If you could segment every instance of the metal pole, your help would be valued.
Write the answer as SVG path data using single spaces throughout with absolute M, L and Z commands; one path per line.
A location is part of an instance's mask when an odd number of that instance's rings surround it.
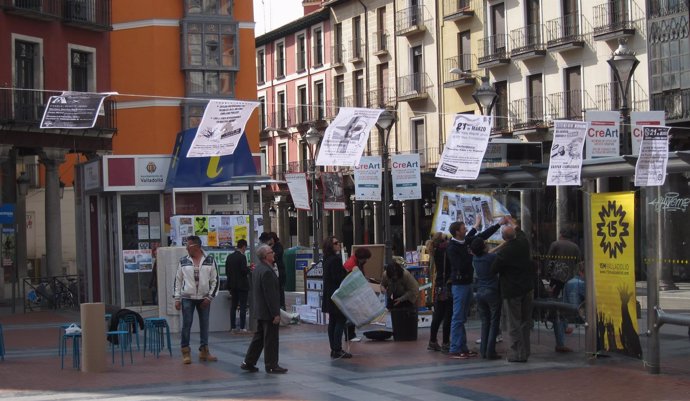
M 389 165 L 388 161 L 389 157 L 389 142 L 390 127 L 385 130 L 385 137 L 383 155 L 383 180 L 384 198 L 382 210 L 382 216 L 384 220 L 384 233 L 385 255 L 384 262 L 387 266 L 392 260 L 392 245 L 391 236 L 390 217 L 387 210 L 383 211 L 384 207 L 387 209 L 390 203 L 389 174 Z
M 318 229 L 318 212 L 317 208 L 318 206 L 318 202 L 316 196 L 316 162 L 314 156 L 313 145 L 310 145 L 309 149 L 311 154 L 310 176 L 311 180 L 311 192 L 312 202 L 311 206 L 312 210 L 312 221 L 313 243 L 313 257 L 312 259 L 314 263 L 317 263 L 319 259 L 319 247 L 317 235 Z
M 586 294 L 585 298 L 586 312 L 585 337 L 585 350 L 588 355 L 596 355 L 598 351 L 597 342 L 597 327 L 596 302 L 594 284 L 593 246 L 592 230 L 591 207 L 591 195 L 594 191 L 594 180 L 585 180 L 583 183 L 583 205 L 585 250 L 585 274 Z
M 657 238 L 657 246 L 655 246 L 654 262 L 648 264 L 647 273 L 647 312 L 648 328 L 647 332 L 649 336 L 648 345 L 648 353 L 649 361 L 647 365 L 649 374 L 660 374 L 660 353 L 659 334 L 656 309 L 659 305 L 659 272 L 661 268 L 664 248 L 661 243 L 660 233 L 664 231 L 662 228 L 664 221 L 663 214 L 661 211 L 652 215 L 656 218 L 656 222 L 651 221 L 649 209 L 647 209 L 647 221 L 653 224 L 646 225 L 654 230 L 654 238 Z M 662 192 L 662 187 L 658 186 L 654 189 L 649 187 L 643 189 L 644 193 L 655 191 L 655 199 L 660 199 Z M 645 199 L 645 205 L 649 200 Z
M 249 230 L 249 238 L 250 260 L 254 263 L 259 261 L 254 258 L 256 257 L 255 250 L 255 240 L 256 242 L 254 219 L 254 185 L 251 183 L 248 184 L 248 192 L 249 200 L 248 198 Z M 248 317 L 248 327 L 251 332 L 256 331 L 256 320 L 252 318 L 255 314 L 254 303 L 250 302 Z M 250 284 L 251 286 L 251 279 Z

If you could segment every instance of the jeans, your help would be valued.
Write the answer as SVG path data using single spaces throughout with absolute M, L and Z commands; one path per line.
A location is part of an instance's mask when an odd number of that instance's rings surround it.
M 334 313 L 330 313 L 329 318 L 328 330 L 328 334 L 331 351 L 336 352 L 342 350 L 342 339 L 346 324 L 346 320 L 345 316 L 340 313 L 336 312 Z
M 246 319 L 247 303 L 248 295 L 248 291 L 244 290 L 231 289 L 231 306 L 230 317 L 231 329 L 236 329 L 236 312 L 239 305 L 240 329 L 245 329 Z
M 487 288 L 480 288 L 476 293 L 477 306 L 481 322 L 481 335 L 480 356 L 483 358 L 488 358 L 496 355 L 496 338 L 500 330 L 501 302 L 501 298 L 498 290 Z
M 450 353 L 468 352 L 465 324 L 472 298 L 472 292 L 471 285 L 457 285 L 452 285 L 453 305 L 450 338 Z
M 442 330 L 442 338 L 443 344 L 449 344 L 450 340 L 450 331 L 453 307 L 453 302 L 451 298 L 449 298 L 443 301 L 436 300 L 434 304 L 434 308 L 430 330 L 430 342 L 437 343 L 437 334 L 442 322 L 443 325 Z
M 210 311 L 210 304 L 206 307 L 202 307 L 203 298 L 198 300 L 193 299 L 181 298 L 183 325 L 181 335 L 181 347 L 188 347 L 190 342 L 190 332 L 193 321 L 195 308 L 199 316 L 200 340 L 200 346 L 208 346 L 208 340 L 209 319 Z
M 565 331 L 568 324 L 566 320 L 561 318 L 557 315 L 553 318 L 553 325 L 555 337 L 556 345 L 557 346 L 561 347 L 565 345 Z

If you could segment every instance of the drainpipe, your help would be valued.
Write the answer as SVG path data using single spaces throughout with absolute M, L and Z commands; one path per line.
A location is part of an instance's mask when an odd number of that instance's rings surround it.
M 364 37 L 365 49 L 365 69 L 366 71 L 365 80 L 367 99 L 370 92 L 370 86 L 369 71 L 370 67 L 369 60 L 370 55 L 369 54 L 369 45 L 368 22 L 368 7 L 364 4 L 362 0 L 358 0 L 364 9 L 364 33 L 365 39 Z
M 442 68 L 437 68 L 438 110 L 441 110 L 437 114 L 439 127 L 438 146 L 438 152 L 440 152 L 442 143 L 445 136 L 445 125 L 442 117 L 445 115 L 445 104 L 443 80 L 443 74 L 442 70 L 445 66 L 443 64 L 444 58 L 442 41 L 440 39 L 444 21 L 440 16 L 440 1 L 435 3 L 436 18 L 439 22 L 436 26 L 436 37 L 438 61 Z

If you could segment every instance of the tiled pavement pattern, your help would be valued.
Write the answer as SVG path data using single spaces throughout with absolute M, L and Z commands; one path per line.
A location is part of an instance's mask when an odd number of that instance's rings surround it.
M 577 351 L 571 354 L 553 353 L 553 334 L 542 327 L 534 330 L 532 356 L 527 364 L 512 364 L 505 361 L 453 360 L 440 353 L 427 351 L 428 329 L 420 329 L 418 342 L 364 342 L 351 344 L 352 360 L 330 360 L 325 327 L 304 324 L 281 329 L 281 365 L 290 369 L 286 375 L 268 375 L 264 371 L 249 373 L 239 370 L 250 336 L 225 333 L 211 333 L 211 351 L 221 359 L 219 363 L 199 363 L 195 351 L 193 365 L 182 365 L 178 346 L 174 346 L 174 358 L 163 352 L 158 360 L 149 354 L 144 358 L 136 352 L 134 365 L 108 364 L 105 373 L 83 373 L 71 369 L 71 362 L 62 371 L 56 349 L 57 324 L 77 320 L 79 314 L 35 312 L 15 315 L 0 314 L 0 321 L 4 325 L 7 354 L 5 361 L 0 363 L 0 400 L 41 401 L 104 399 L 121 401 L 142 400 L 353 400 L 361 401 L 406 400 L 441 401 L 445 400 L 534 401 L 575 400 L 579 401 L 616 400 L 690 400 L 690 342 L 684 329 L 666 330 L 662 344 L 662 375 L 649 375 L 642 362 L 617 356 L 589 362 L 584 354 L 583 332 L 577 330 L 568 339 L 568 345 Z M 468 327 L 470 340 L 478 337 L 478 323 L 472 320 Z M 192 335 L 193 345 L 198 341 L 198 335 Z M 498 351 L 506 350 L 503 342 Z

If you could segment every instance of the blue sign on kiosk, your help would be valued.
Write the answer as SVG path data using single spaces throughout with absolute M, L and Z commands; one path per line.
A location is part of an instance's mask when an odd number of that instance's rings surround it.
M 15 204 L 2 204 L 0 207 L 0 224 L 15 224 Z

